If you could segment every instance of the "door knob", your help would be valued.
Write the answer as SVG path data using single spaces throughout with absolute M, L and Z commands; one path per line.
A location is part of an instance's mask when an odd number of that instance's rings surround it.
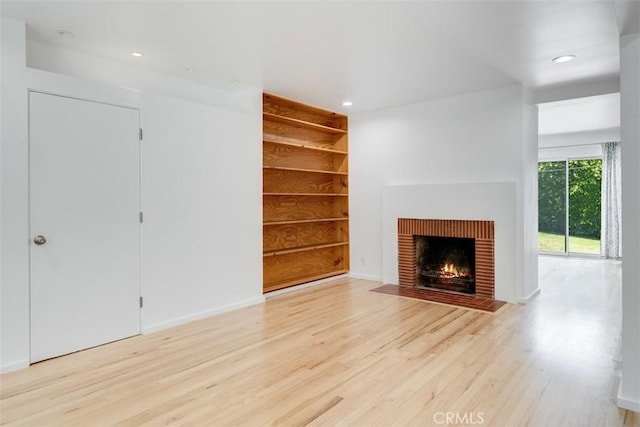
M 43 235 L 36 235 L 34 239 L 34 243 L 37 245 L 42 245 L 46 244 L 47 240 L 46 239 Z

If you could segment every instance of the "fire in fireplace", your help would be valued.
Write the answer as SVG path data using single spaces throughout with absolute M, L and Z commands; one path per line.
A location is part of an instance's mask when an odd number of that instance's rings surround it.
M 475 239 L 469 238 L 425 236 L 414 236 L 416 259 L 416 283 L 418 287 L 434 288 L 470 294 L 475 294 Z

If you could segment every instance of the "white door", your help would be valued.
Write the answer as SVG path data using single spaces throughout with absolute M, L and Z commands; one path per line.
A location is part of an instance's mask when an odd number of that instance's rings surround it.
M 139 110 L 35 92 L 29 92 L 30 209 L 31 363 L 131 336 L 140 333 L 140 255 Z

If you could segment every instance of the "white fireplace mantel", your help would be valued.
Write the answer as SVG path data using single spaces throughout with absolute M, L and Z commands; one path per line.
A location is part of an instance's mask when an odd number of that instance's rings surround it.
M 487 220 L 495 221 L 495 299 L 517 303 L 518 282 L 523 279 L 516 273 L 523 252 L 522 245 L 517 243 L 522 239 L 518 234 L 517 213 L 517 188 L 515 182 L 496 182 L 494 183 L 464 183 L 386 186 L 383 192 L 383 228 L 382 232 L 383 254 L 383 283 L 398 285 L 398 261 L 397 218 Z

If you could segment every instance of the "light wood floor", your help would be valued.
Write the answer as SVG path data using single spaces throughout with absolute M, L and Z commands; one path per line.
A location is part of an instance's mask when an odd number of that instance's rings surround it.
M 494 315 L 371 292 L 378 282 L 346 279 L 268 299 L 266 303 L 145 336 L 141 336 L 44 362 L 1 377 L 1 423 L 21 425 L 166 425 L 298 425 L 411 426 L 455 424 L 499 426 L 603 426 L 640 425 L 639 415 L 616 408 L 614 401 L 618 386 L 620 313 L 620 265 L 598 261 L 580 261 L 544 257 L 540 259 L 542 292 L 530 305 L 506 305 Z

